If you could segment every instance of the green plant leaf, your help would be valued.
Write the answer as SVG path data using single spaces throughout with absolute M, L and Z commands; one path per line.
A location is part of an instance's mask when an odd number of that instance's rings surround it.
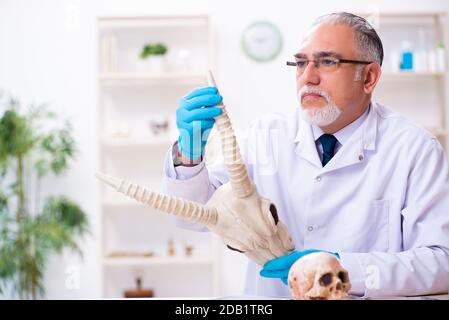
M 31 130 L 25 117 L 19 115 L 15 109 L 10 109 L 5 111 L 0 121 L 0 162 L 6 162 L 9 157 L 23 156 L 27 154 L 33 147 L 34 142 Z
M 153 45 L 151 44 L 145 44 L 140 54 L 140 58 L 143 59 L 145 59 L 152 55 L 163 55 L 167 52 L 167 48 L 164 44 L 160 43 L 158 43 Z
M 81 235 L 87 232 L 87 217 L 83 210 L 74 202 L 63 196 L 58 197 L 48 197 L 46 200 L 42 215 L 50 221 L 56 221 L 59 225 L 63 226 L 70 231 Z
M 64 171 L 68 166 L 69 159 L 73 159 L 75 155 L 75 143 L 71 133 L 72 128 L 67 122 L 64 127 L 42 135 L 38 140 L 39 152 L 40 150 L 39 157 L 35 162 L 35 168 L 39 177 L 45 176 L 48 172 L 52 172 L 53 174 L 58 175 Z
M 51 255 L 60 253 L 67 248 L 82 254 L 77 242 L 79 238 L 89 233 L 87 216 L 83 210 L 74 202 L 64 197 L 52 196 L 47 198 L 40 214 L 30 214 L 27 200 L 38 196 L 29 194 L 29 189 L 24 187 L 29 174 L 40 179 L 51 173 L 57 175 L 68 168 L 69 160 L 74 158 L 75 150 L 75 142 L 72 136 L 72 128 L 69 121 L 61 122 L 54 113 L 48 110 L 45 105 L 31 106 L 26 113 L 21 114 L 18 100 L 10 99 L 0 119 L 0 182 L 4 181 L 4 176 L 9 178 L 4 188 L 7 193 L 0 191 L 0 293 L 7 287 L 12 288 L 19 298 L 29 299 L 43 296 L 44 292 L 43 280 L 46 263 Z M 50 131 L 44 129 L 50 120 L 60 126 Z M 27 161 L 32 161 L 31 173 L 25 168 Z

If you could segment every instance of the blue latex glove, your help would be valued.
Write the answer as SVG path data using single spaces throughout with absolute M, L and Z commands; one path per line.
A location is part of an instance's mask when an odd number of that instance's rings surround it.
M 311 249 L 300 251 L 295 251 L 287 255 L 268 261 L 260 272 L 260 276 L 271 278 L 280 278 L 285 285 L 288 281 L 288 276 L 290 268 L 297 260 L 306 255 L 311 253 L 318 252 L 324 252 L 329 253 L 335 255 L 339 260 L 340 258 L 339 253 L 335 253 L 321 250 Z
M 194 159 L 203 156 L 206 143 L 211 130 L 215 122 L 214 118 L 222 113 L 221 108 L 213 107 L 222 101 L 222 97 L 219 95 L 216 87 L 202 87 L 193 90 L 181 99 L 176 114 L 176 122 L 179 130 L 178 147 L 182 154 L 190 159 Z

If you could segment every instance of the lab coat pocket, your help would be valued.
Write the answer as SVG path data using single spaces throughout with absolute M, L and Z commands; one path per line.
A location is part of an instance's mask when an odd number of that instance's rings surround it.
M 389 222 L 389 199 L 382 199 L 380 200 L 373 200 L 363 205 L 359 204 L 351 210 L 350 216 L 351 218 L 345 226 L 345 243 L 344 245 L 347 252 L 358 252 L 387 251 L 389 246 L 389 232 L 388 228 Z

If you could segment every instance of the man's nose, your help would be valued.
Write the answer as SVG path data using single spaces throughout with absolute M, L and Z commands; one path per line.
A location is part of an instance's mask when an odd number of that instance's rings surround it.
M 299 75 L 298 80 L 299 81 L 303 84 L 309 84 L 318 85 L 320 82 L 320 75 L 318 69 L 313 61 L 310 61 L 307 65 L 302 75 Z

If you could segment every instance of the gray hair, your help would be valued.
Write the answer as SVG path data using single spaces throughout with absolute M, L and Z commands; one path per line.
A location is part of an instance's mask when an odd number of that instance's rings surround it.
M 369 24 L 367 20 L 359 16 L 345 12 L 339 12 L 337 13 L 333 13 L 322 16 L 316 19 L 312 25 L 313 26 L 323 23 L 327 23 L 336 25 L 339 24 L 343 24 L 353 28 L 355 36 L 356 48 L 361 59 L 377 62 L 380 65 L 382 65 L 384 55 L 382 41 L 373 27 Z

